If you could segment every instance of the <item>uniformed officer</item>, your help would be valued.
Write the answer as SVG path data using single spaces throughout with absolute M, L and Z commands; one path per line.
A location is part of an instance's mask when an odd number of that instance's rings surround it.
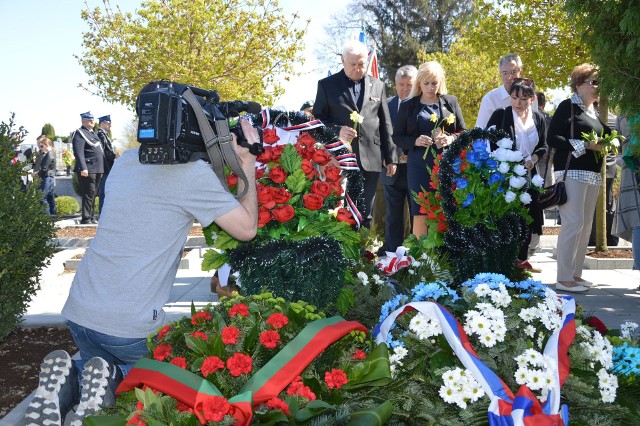
M 116 150 L 109 136 L 109 134 L 111 127 L 111 120 L 110 115 L 106 115 L 99 118 L 99 128 L 97 133 L 102 145 L 105 160 L 104 169 L 104 173 L 100 181 L 99 190 L 99 210 L 102 214 L 105 198 L 105 188 L 106 180 L 116 158 Z
M 94 117 L 90 112 L 81 113 L 82 126 L 74 132 L 72 139 L 73 151 L 76 161 L 74 170 L 78 175 L 79 182 L 82 200 L 82 224 L 98 223 L 94 216 L 94 201 L 97 194 L 101 179 L 105 169 L 105 158 L 101 142 L 97 134 L 93 131 Z

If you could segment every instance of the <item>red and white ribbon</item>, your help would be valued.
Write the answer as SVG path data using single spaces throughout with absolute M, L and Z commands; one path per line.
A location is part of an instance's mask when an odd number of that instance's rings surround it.
M 387 275 L 390 275 L 396 272 L 400 269 L 408 266 L 412 264 L 414 260 L 411 256 L 407 255 L 408 249 L 405 247 L 401 246 L 396 249 L 396 252 L 386 252 L 386 256 L 382 258 L 377 262 L 376 266 Z

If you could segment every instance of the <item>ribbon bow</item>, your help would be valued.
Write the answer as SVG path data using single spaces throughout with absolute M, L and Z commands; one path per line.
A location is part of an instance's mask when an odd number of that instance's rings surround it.
M 392 275 L 400 269 L 409 265 L 415 261 L 411 256 L 407 255 L 408 249 L 400 245 L 396 250 L 396 252 L 385 252 L 386 256 L 378 261 L 376 265 L 381 270 L 388 275 Z

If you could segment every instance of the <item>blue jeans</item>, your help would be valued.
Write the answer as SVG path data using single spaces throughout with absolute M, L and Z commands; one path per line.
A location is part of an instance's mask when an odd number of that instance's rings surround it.
M 632 242 L 633 260 L 634 258 L 633 270 L 640 270 L 640 226 L 636 226 L 638 227 L 633 227 Z
M 57 215 L 54 192 L 54 178 L 50 176 L 45 176 L 42 180 L 38 188 L 40 190 L 44 192 L 43 198 L 41 202 L 42 205 L 45 206 L 45 212 L 50 215 Z
M 68 325 L 75 343 L 79 350 L 80 354 L 80 361 L 75 363 L 79 371 L 81 372 L 85 362 L 94 357 L 101 357 L 110 364 L 119 366 L 122 371 L 124 376 L 139 359 L 149 354 L 146 344 L 146 338 L 125 338 L 108 335 L 96 331 L 79 325 L 68 320 Z

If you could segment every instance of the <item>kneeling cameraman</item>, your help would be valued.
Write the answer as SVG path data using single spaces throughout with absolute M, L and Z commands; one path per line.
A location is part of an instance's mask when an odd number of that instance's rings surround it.
M 83 417 L 113 403 L 115 387 L 136 361 L 147 354 L 146 338 L 166 322 L 163 306 L 168 302 L 183 248 L 194 220 L 205 226 L 215 222 L 231 235 L 240 240 L 251 240 L 257 232 L 257 203 L 255 181 L 255 157 L 248 149 L 238 145 L 234 134 L 231 145 L 247 178 L 247 193 L 238 200 L 226 190 L 209 163 L 200 160 L 177 164 L 140 164 L 137 148 L 126 151 L 114 165 L 106 185 L 109 201 L 101 214 L 99 227 L 79 266 L 62 313 L 67 320 L 80 354 L 81 361 L 72 363 L 66 351 L 56 351 L 48 355 L 44 364 L 54 367 L 41 371 L 39 387 L 25 417 L 27 424 L 62 424 L 81 425 Z M 250 144 L 259 141 L 258 131 L 247 121 L 241 120 L 242 131 Z M 77 371 L 82 371 L 80 399 L 65 397 L 69 387 L 75 387 L 70 394 L 78 396 Z

